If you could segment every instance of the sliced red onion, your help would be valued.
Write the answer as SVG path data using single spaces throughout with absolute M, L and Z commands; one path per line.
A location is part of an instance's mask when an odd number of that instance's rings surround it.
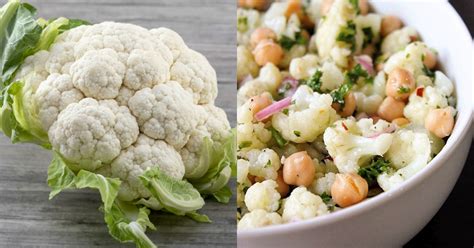
M 387 128 L 380 132 L 375 133 L 371 135 L 367 136 L 367 138 L 375 138 L 385 133 L 391 133 L 395 131 L 397 127 L 395 126 L 397 125 L 392 124 L 387 127 Z
M 290 76 L 288 76 L 284 78 L 278 89 L 278 93 L 283 96 L 285 97 L 289 97 L 293 95 L 296 91 L 298 87 L 299 83 L 298 80 Z
M 291 97 L 287 97 L 283 99 L 268 106 L 255 114 L 255 119 L 258 121 L 262 121 L 266 119 L 276 113 L 288 107 L 291 103 Z
M 239 82 L 238 83 L 238 88 L 242 87 L 246 82 L 253 80 L 252 74 L 251 76 L 250 74 L 248 75 Z
M 366 55 L 362 55 L 358 56 L 355 56 L 355 58 L 356 62 L 360 64 L 370 75 L 372 75 L 374 74 L 373 63 L 372 59 L 370 56 Z

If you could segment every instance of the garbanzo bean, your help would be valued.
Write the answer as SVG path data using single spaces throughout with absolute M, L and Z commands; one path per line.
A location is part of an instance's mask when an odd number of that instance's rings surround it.
M 390 16 L 384 16 L 382 19 L 380 33 L 382 36 L 383 37 L 387 36 L 389 34 L 394 31 L 399 29 L 402 27 L 402 23 L 399 17 L 388 15 Z
M 425 119 L 425 128 L 437 136 L 437 137 L 442 138 L 446 137 L 450 135 L 453 129 L 454 125 L 454 118 L 449 107 L 447 108 L 430 110 L 428 114 Z
M 277 190 L 280 194 L 282 198 L 286 196 L 289 192 L 289 185 L 285 183 L 284 179 L 283 178 L 283 170 L 279 170 L 278 172 L 278 176 L 276 180 L 277 185 Z
M 425 53 L 423 59 L 423 63 L 427 68 L 432 69 L 436 66 L 437 62 L 437 60 L 436 56 L 433 52 L 429 51 Z
M 397 118 L 393 120 L 392 119 L 392 123 L 396 124 L 399 127 L 405 126 L 406 125 L 410 123 L 411 122 L 407 119 L 402 117 L 398 118 Z
M 250 99 L 250 103 L 249 107 L 251 112 L 254 114 L 258 113 L 259 111 L 272 104 L 272 100 L 269 96 L 268 93 L 263 93 L 260 95 L 255 96 Z
M 305 186 L 309 186 L 313 182 L 315 175 L 315 167 L 311 158 L 306 151 L 301 151 L 291 155 L 285 160 L 283 168 L 283 178 L 285 183 L 289 185 Z
M 367 197 L 368 191 L 368 184 L 366 180 L 360 176 L 356 174 L 336 174 L 335 180 L 331 187 L 331 196 L 335 203 L 342 207 L 347 207 L 362 201 Z
M 252 33 L 250 39 L 251 46 L 253 47 L 257 46 L 258 43 L 263 40 L 276 40 L 277 38 L 277 36 L 273 30 L 269 28 L 263 27 L 262 27 L 255 29 Z
M 261 40 L 257 45 L 253 51 L 253 53 L 255 60 L 258 65 L 263 66 L 268 63 L 273 63 L 274 65 L 278 65 L 281 61 L 283 57 L 283 50 L 280 45 L 276 43 L 271 40 Z
M 393 97 L 387 96 L 383 101 L 379 107 L 377 113 L 378 116 L 383 119 L 387 121 L 391 121 L 397 118 L 403 117 L 403 111 L 405 107 L 405 103 L 402 101 L 398 101 L 393 98 Z
M 388 77 L 386 85 L 386 95 L 394 98 L 398 100 L 404 100 L 408 98 L 410 94 L 415 88 L 415 80 L 412 74 L 408 71 L 402 68 L 396 68 L 391 71 Z
M 369 11 L 369 5 L 367 0 L 359 0 L 358 3 L 360 11 L 360 14 L 363 15 L 367 15 Z
M 342 117 L 347 117 L 352 115 L 355 110 L 356 106 L 356 101 L 353 93 L 351 92 L 349 92 L 344 98 L 344 102 L 345 102 L 344 106 L 341 111 L 339 103 L 333 103 L 332 106 Z
M 239 0 L 238 3 L 239 7 L 246 8 L 251 8 L 259 10 L 264 10 L 267 4 L 267 0 Z

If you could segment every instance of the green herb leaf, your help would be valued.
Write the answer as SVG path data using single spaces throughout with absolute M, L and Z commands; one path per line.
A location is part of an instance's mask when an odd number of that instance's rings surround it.
M 360 77 L 365 78 L 366 78 L 366 83 L 368 79 L 368 82 L 372 81 L 369 76 L 366 70 L 363 69 L 360 64 L 357 64 L 354 68 L 350 70 L 345 73 L 344 82 L 338 89 L 332 91 L 331 94 L 332 99 L 333 97 L 333 102 L 339 103 L 341 105 L 341 109 L 346 104 L 344 99 L 346 95 L 352 88 L 354 84 L 356 84 Z
M 240 16 L 239 18 L 238 16 L 237 25 L 237 30 L 242 33 L 246 32 L 248 29 L 248 18 L 245 16 Z
M 321 93 L 321 86 L 322 84 L 321 79 L 323 72 L 318 69 L 306 82 L 306 85 L 312 89 L 313 91 Z
M 286 50 L 290 50 L 293 46 L 297 44 L 301 45 L 305 45 L 308 41 L 302 34 L 301 32 L 296 32 L 295 35 L 295 39 L 293 39 L 283 34 L 279 41 L 280 46 Z
M 297 130 L 295 130 L 292 132 L 296 135 L 294 136 L 300 137 L 301 136 L 301 132 Z
M 253 144 L 252 143 L 251 141 L 244 141 L 239 144 L 239 149 L 241 149 L 249 147 Z
M 270 130 L 272 134 L 272 136 L 275 140 L 280 148 L 281 148 L 285 147 L 288 143 L 288 141 L 283 138 L 279 131 L 272 127 L 271 126 Z
M 427 66 L 426 68 L 426 64 L 425 66 L 424 64 L 422 69 L 426 76 L 427 76 L 433 79 L 435 76 L 435 75 L 434 71 L 430 70 Z
M 398 88 L 397 92 L 400 94 L 408 93 L 410 92 L 410 88 L 401 86 L 401 87 Z
M 365 47 L 370 44 L 372 43 L 374 36 L 373 32 L 371 27 L 364 27 L 366 28 L 362 28 L 362 30 L 364 34 L 364 38 L 363 47 Z
M 337 37 L 336 36 L 336 40 L 342 42 L 346 43 L 351 46 L 350 47 L 352 51 L 355 51 L 356 45 L 356 41 L 355 37 L 356 33 L 356 26 L 355 24 L 352 20 L 348 22 L 346 26 L 342 27 L 341 28 L 339 33 Z M 358 0 L 354 0 L 356 1 Z
M 390 170 L 390 163 L 387 159 L 386 161 L 382 156 L 375 156 L 370 162 L 368 166 L 362 167 L 358 170 L 358 174 L 362 177 L 367 181 L 369 185 L 371 185 L 376 182 L 377 176 L 382 173 L 387 172 Z
M 356 14 L 359 14 L 360 12 L 359 4 L 359 0 L 349 0 L 349 1 L 352 5 L 356 12 Z
M 325 204 L 327 204 L 331 201 L 332 197 L 325 192 L 323 192 L 320 196 Z

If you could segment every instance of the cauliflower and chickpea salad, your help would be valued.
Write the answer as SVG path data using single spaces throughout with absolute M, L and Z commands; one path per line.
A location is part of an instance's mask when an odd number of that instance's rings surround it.
M 150 210 L 158 210 L 189 217 L 200 222 L 210 222 L 208 216 L 196 212 L 205 205 L 204 197 L 210 197 L 227 204 L 232 194 L 227 184 L 236 167 L 235 132 L 231 131 L 225 112 L 214 104 L 217 94 L 217 81 L 215 71 L 204 56 L 188 47 L 176 32 L 163 27 L 149 30 L 132 24 L 109 22 L 91 24 L 86 21 L 62 18 L 48 20 L 36 19 L 35 7 L 17 0 L 12 0 L 0 9 L 0 36 L 2 47 L 0 64 L 1 74 L 0 129 L 13 143 L 26 142 L 40 145 L 54 154 L 48 170 L 47 182 L 51 189 L 50 199 L 63 190 L 74 188 L 97 188 L 103 202 L 101 209 L 110 234 L 120 242 L 133 242 L 139 247 L 156 247 L 145 233 L 146 229 L 156 229 L 149 219 Z
M 244 0 L 239 2 L 237 26 L 238 32 L 237 62 L 238 92 L 237 141 L 237 179 L 238 229 L 242 230 L 309 219 L 348 207 L 380 193 L 395 188 L 424 168 L 433 157 L 440 152 L 453 128 L 456 111 L 453 84 L 441 71 L 436 70 L 437 52 L 421 41 L 417 31 L 412 27 L 404 26 L 398 17 L 370 13 L 367 0 L 294 0 L 273 2 Z

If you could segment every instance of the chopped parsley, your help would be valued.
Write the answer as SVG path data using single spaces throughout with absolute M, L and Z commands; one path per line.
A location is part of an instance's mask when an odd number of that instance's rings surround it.
M 356 26 L 354 22 L 353 21 L 349 21 L 347 24 L 347 26 L 341 27 L 340 31 L 337 37 L 336 38 L 337 41 L 344 42 L 350 45 L 352 51 L 355 51 L 356 45 L 356 38 L 355 40 L 356 32 Z
M 366 47 L 367 45 L 372 43 L 374 35 L 371 27 L 364 27 L 366 28 L 362 28 L 363 34 L 364 32 L 364 40 L 363 47 Z
M 279 131 L 272 127 L 270 127 L 270 130 L 272 134 L 272 136 L 275 140 L 280 148 L 281 148 L 285 147 L 288 143 L 288 141 L 283 138 Z
M 243 32 L 242 33 L 247 31 L 248 29 L 248 18 L 245 16 L 240 16 L 239 18 L 238 16 L 237 24 L 237 28 L 239 32 Z
M 398 88 L 397 92 L 400 94 L 408 93 L 410 92 L 410 88 L 401 86 L 401 87 Z
M 349 91 L 350 91 L 354 84 L 356 84 L 360 77 L 366 78 L 366 82 L 370 82 L 369 83 L 373 82 L 373 78 L 371 78 L 368 74 L 366 70 L 362 69 L 361 65 L 357 64 L 354 68 L 350 70 L 345 73 L 344 82 L 339 88 L 331 92 L 331 97 L 333 98 L 333 102 L 339 103 L 343 109 L 345 102 L 344 98 Z
M 386 161 L 382 156 L 376 156 L 371 160 L 369 165 L 365 167 L 361 167 L 358 171 L 358 174 L 362 177 L 367 181 L 369 185 L 372 185 L 376 180 L 377 176 L 381 174 L 381 173 L 388 172 L 390 168 L 390 163 L 387 159 Z
M 294 132 L 295 136 L 300 137 L 301 136 L 301 132 L 297 130 L 294 130 L 293 134 Z
M 358 14 L 360 13 L 359 3 L 359 0 L 349 0 L 349 1 L 353 6 L 354 10 L 355 8 L 356 14 Z
M 287 108 L 285 109 L 283 109 L 282 112 L 283 114 L 288 115 L 289 111 L 289 109 Z
M 423 64 L 423 68 L 422 69 L 423 71 L 426 75 L 427 76 L 433 79 L 435 76 L 435 75 L 434 71 L 431 70 Z M 425 58 L 425 56 L 423 53 L 421 57 L 422 62 L 424 62 Z
M 321 83 L 322 85 L 321 79 L 323 72 L 318 69 L 308 80 L 307 78 L 306 85 L 309 87 L 314 91 L 316 92 L 320 92 L 321 94 Z
M 297 44 L 304 45 L 308 42 L 306 38 L 303 36 L 301 32 L 296 32 L 295 35 L 295 39 L 293 39 L 283 34 L 279 41 L 280 46 L 286 50 L 290 50 L 293 46 Z
M 239 144 L 239 149 L 241 149 L 249 147 L 253 144 L 252 143 L 251 141 L 244 141 Z
M 329 195 L 325 192 L 320 195 L 320 196 L 325 204 L 328 204 L 331 200 L 332 199 L 330 195 Z

